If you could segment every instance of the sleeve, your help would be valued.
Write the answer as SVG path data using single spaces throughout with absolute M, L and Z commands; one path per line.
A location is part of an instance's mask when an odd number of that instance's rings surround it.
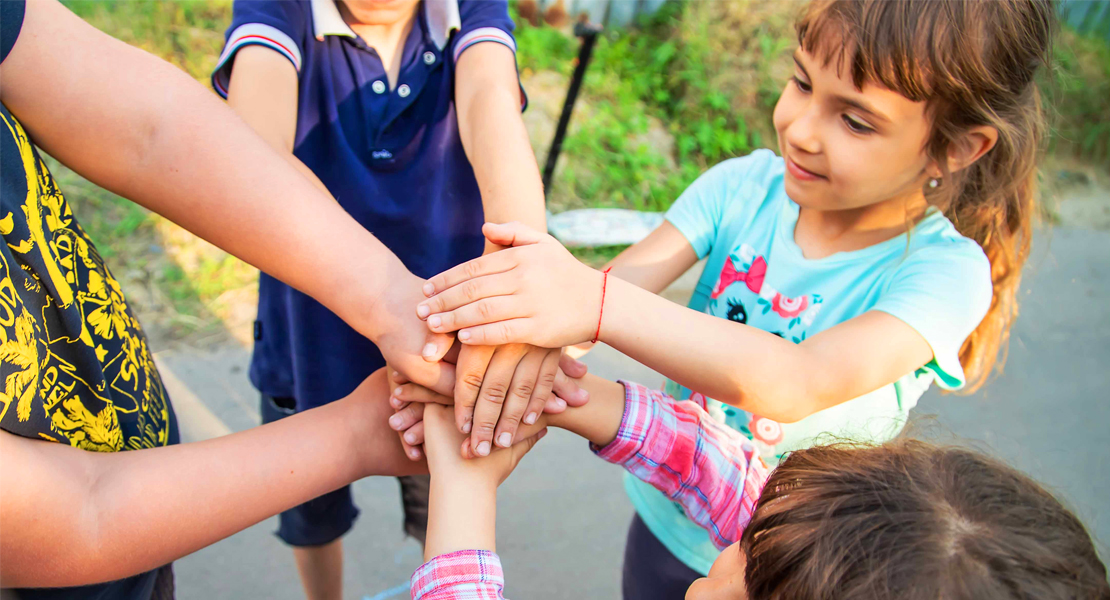
M 311 25 L 310 18 L 301 3 L 290 0 L 236 0 L 233 5 L 232 23 L 226 33 L 226 43 L 212 75 L 212 86 L 220 96 L 226 99 L 235 53 L 247 45 L 261 45 L 273 49 L 291 62 L 299 74 L 301 70 L 305 33 Z
M 24 0 L 5 0 L 0 2 L 0 64 L 5 60 L 13 48 L 20 33 L 24 19 L 26 6 Z
M 728 205 L 737 198 L 744 183 L 752 179 L 766 174 L 772 160 L 778 158 L 768 150 L 758 150 L 745 157 L 730 159 L 717 164 L 697 178 L 681 195 L 666 213 L 665 218 L 681 232 L 695 250 L 699 259 L 704 258 L 712 249 L 727 212 Z
M 990 263 L 980 247 L 971 240 L 963 239 L 956 243 L 926 247 L 913 252 L 900 264 L 887 287 L 873 308 L 892 315 L 907 323 L 927 341 L 933 350 L 933 358 L 924 368 L 934 374 L 938 384 L 944 389 L 953 390 L 963 387 L 966 381 L 958 354 L 965 340 L 977 327 L 989 310 L 993 294 Z
M 460 0 L 459 5 L 460 28 L 451 48 L 452 58 L 456 62 L 464 51 L 475 44 L 483 42 L 493 42 L 503 44 L 516 53 L 516 44 L 512 33 L 516 25 L 509 16 L 507 0 Z
M 438 556 L 418 568 L 411 577 L 410 592 L 412 600 L 503 600 L 504 578 L 501 564 L 497 554 L 483 550 L 462 550 Z
M 603 459 L 622 466 L 634 476 L 652 485 L 684 508 L 689 518 L 707 531 L 716 547 L 722 549 L 737 541 L 750 520 L 763 486 L 770 472 L 752 442 L 738 432 L 718 423 L 701 407 L 690 401 L 676 402 L 662 393 L 634 383 L 623 382 L 626 392 L 625 412 L 616 440 L 605 446 L 591 448 Z

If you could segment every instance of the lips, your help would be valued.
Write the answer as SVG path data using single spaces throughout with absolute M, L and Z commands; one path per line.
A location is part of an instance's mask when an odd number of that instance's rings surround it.
M 796 179 L 803 181 L 815 181 L 826 180 L 827 177 L 804 168 L 796 163 L 791 157 L 787 156 L 786 159 L 786 163 L 787 171 Z

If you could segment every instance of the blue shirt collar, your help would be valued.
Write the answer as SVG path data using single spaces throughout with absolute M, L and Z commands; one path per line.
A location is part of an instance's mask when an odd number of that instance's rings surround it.
M 442 51 L 445 47 L 452 31 L 461 27 L 458 4 L 458 0 L 426 0 L 422 3 L 428 33 L 438 49 Z M 342 36 L 355 38 L 357 36 L 343 19 L 336 4 L 336 0 L 311 0 L 311 4 L 315 38 L 322 41 L 328 35 Z

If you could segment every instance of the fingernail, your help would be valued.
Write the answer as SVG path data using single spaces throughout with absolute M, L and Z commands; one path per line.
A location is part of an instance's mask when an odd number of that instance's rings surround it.
M 512 438 L 509 432 L 505 432 L 498 436 L 497 441 L 498 445 L 504 448 L 508 448 L 511 444 Z
M 428 326 L 434 329 L 440 327 L 442 322 L 441 318 L 438 315 L 428 318 Z
M 437 348 L 435 344 L 429 343 L 424 346 L 422 353 L 423 357 L 428 358 L 433 357 L 436 353 Z
M 422 288 L 423 293 L 427 296 L 433 295 L 435 291 L 434 285 L 430 283 L 425 283 Z
M 469 332 L 467 331 L 460 331 L 457 336 L 459 340 L 464 341 L 469 340 L 471 336 Z
M 402 420 L 400 415 L 394 415 L 389 418 L 389 423 L 392 429 L 397 429 L 401 426 Z
M 413 449 L 409 452 L 409 456 L 414 460 L 419 459 L 420 454 L 418 450 L 414 449 Z
M 576 394 L 579 399 L 584 401 L 589 399 L 589 393 L 587 390 L 583 389 L 580 388 L 577 392 L 577 394 Z
M 390 397 L 390 404 L 395 408 L 399 408 L 401 404 L 401 402 L 398 398 L 394 397 Z
M 528 413 L 524 418 L 524 422 L 529 425 L 531 425 L 535 423 L 537 419 L 538 415 L 535 413 Z
M 394 391 L 394 396 L 399 397 L 402 393 L 402 389 L 401 387 L 397 387 Z
M 472 426 L 472 422 L 468 421 L 463 425 L 462 429 L 462 433 L 467 434 L 469 434 L 471 430 Z
M 425 318 L 429 316 L 430 312 L 430 307 L 424 304 L 420 304 L 417 308 L 417 313 L 420 318 Z
M 563 409 L 566 408 L 567 404 L 562 398 L 557 398 L 556 401 L 556 405 L 559 409 Z
M 406 433 L 404 437 L 405 441 L 410 444 L 414 444 L 415 442 L 415 435 L 410 433 Z
M 490 444 L 486 441 L 482 441 L 477 447 L 476 451 L 479 456 L 487 456 L 490 452 Z

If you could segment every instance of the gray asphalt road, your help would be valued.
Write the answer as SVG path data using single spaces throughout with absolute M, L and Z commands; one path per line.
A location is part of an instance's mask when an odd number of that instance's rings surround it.
M 1006 372 L 973 397 L 928 393 L 915 412 L 914 427 L 925 436 L 942 440 L 962 440 L 994 453 L 1043 481 L 1074 507 L 1100 540 L 1104 556 L 1110 556 L 1110 436 L 1106 425 L 1110 418 L 1110 307 L 1110 233 L 1068 229 L 1039 234 L 1023 285 L 1022 313 L 1013 332 Z M 526 460 L 500 491 L 499 548 L 505 563 L 510 598 L 618 598 L 623 538 L 632 510 L 622 492 L 618 470 L 592 457 L 581 440 L 555 430 Z M 277 519 L 271 519 L 177 562 L 178 596 L 183 600 L 229 598 L 303 598 L 291 554 L 272 534 Z M 187 438 L 197 439 L 245 429 L 257 423 L 257 396 L 245 379 L 247 352 L 239 347 L 207 353 L 168 352 L 159 355 Z M 345 541 L 347 553 L 345 585 L 349 599 L 407 598 L 407 578 L 421 561 L 419 546 L 402 538 L 398 485 L 388 478 L 359 481 L 353 491 L 363 514 Z M 609 378 L 623 377 L 655 385 L 661 377 L 604 346 L 587 356 L 591 371 Z

